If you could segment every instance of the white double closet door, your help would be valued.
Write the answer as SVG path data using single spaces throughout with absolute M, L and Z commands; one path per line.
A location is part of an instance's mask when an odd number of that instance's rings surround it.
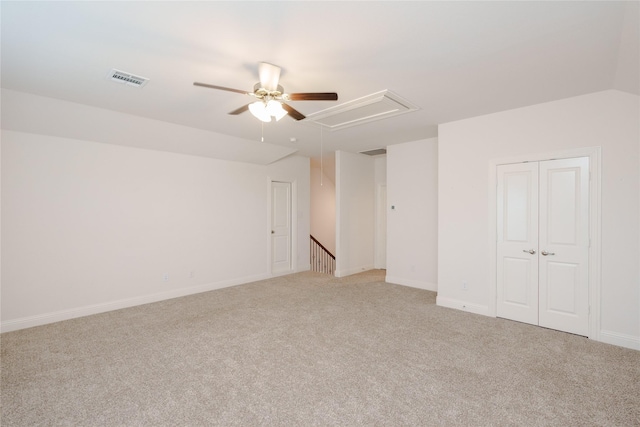
M 588 335 L 589 305 L 589 158 L 585 157 L 503 165 L 497 167 L 497 316 L 554 329 L 581 335 Z

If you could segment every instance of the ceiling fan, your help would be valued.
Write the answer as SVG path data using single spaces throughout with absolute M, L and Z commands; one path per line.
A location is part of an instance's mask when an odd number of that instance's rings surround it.
M 258 100 L 230 112 L 231 115 L 238 115 L 248 110 L 256 117 L 264 122 L 270 122 L 273 116 L 277 121 L 288 114 L 295 120 L 302 120 L 306 116 L 284 102 L 293 101 L 315 101 L 330 100 L 334 101 L 338 99 L 338 94 L 333 92 L 311 93 L 293 93 L 289 94 L 285 93 L 283 87 L 278 84 L 281 71 L 281 67 L 265 62 L 260 62 L 258 68 L 260 81 L 254 85 L 253 93 L 246 91 L 198 82 L 193 82 L 194 85 L 208 88 L 222 90 L 244 94 L 254 97 Z

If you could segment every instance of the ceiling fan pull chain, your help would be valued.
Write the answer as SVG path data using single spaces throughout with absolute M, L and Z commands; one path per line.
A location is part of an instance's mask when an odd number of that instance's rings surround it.
M 261 142 L 264 142 L 264 122 L 261 121 Z

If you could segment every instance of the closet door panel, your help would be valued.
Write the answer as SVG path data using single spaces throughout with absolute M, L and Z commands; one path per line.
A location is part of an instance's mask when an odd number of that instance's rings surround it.
M 588 335 L 588 320 L 589 310 L 588 295 L 589 203 L 589 169 L 588 158 L 577 158 L 540 162 L 539 253 L 539 325 L 546 327 L 582 335 Z
M 517 164 L 498 166 L 497 173 L 498 178 L 497 195 L 497 215 L 498 219 L 497 236 L 497 316 L 538 325 L 538 257 L 537 253 L 538 241 L 538 163 L 522 163 Z

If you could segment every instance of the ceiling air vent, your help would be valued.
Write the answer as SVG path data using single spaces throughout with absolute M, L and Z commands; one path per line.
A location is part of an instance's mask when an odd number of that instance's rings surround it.
M 387 152 L 386 148 L 378 148 L 380 149 L 375 149 L 367 151 L 363 151 L 359 153 L 362 154 L 363 154 L 371 156 L 375 156 L 380 155 L 388 153 Z
M 308 115 L 306 121 L 317 123 L 333 131 L 369 122 L 375 121 L 418 110 L 419 108 L 399 96 L 388 90 L 384 90 L 355 100 Z
M 142 88 L 149 80 L 148 78 L 137 76 L 130 73 L 124 72 L 116 69 L 112 69 L 110 73 L 107 75 L 107 79 L 119 83 L 125 84 L 131 86 Z

